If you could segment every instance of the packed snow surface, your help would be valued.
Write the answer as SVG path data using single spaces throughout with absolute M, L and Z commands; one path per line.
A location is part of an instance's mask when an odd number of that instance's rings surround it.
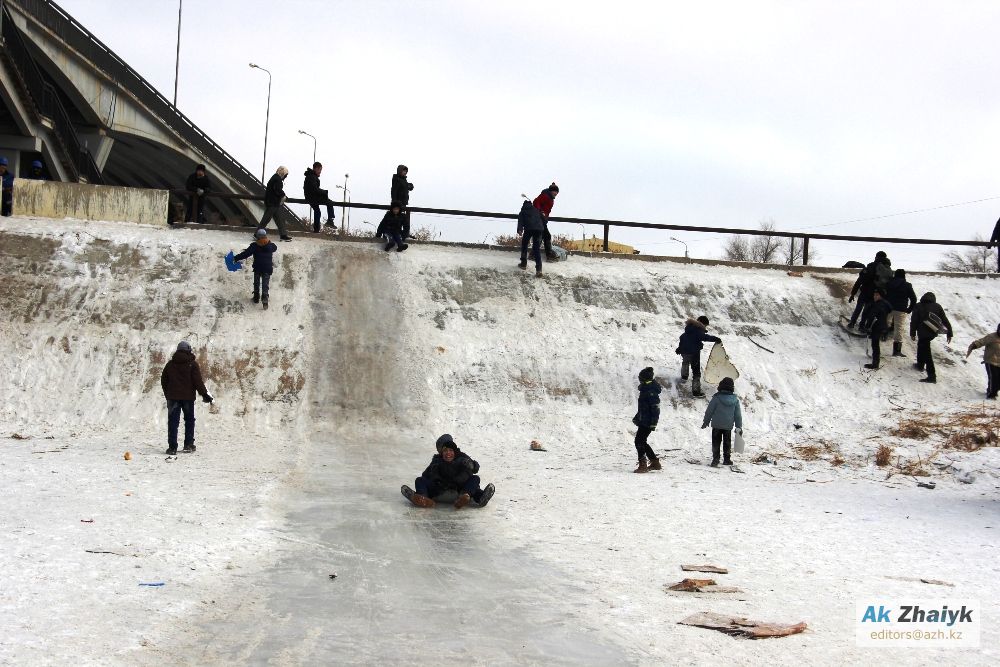
M 996 403 L 985 399 L 980 352 L 965 360 L 967 343 L 995 330 L 1000 317 L 1000 281 L 912 274 L 917 295 L 933 290 L 955 326 L 955 341 L 935 340 L 938 384 L 919 384 L 909 339 L 900 360 L 884 342 L 882 369 L 865 371 L 867 343 L 838 327 L 853 273 L 789 275 L 781 270 L 580 257 L 546 265 L 543 278 L 518 270 L 510 252 L 414 244 L 404 253 L 384 253 L 378 245 L 304 236 L 279 246 L 268 312 L 250 303 L 251 272 L 228 273 L 221 257 L 251 243 L 247 233 L 7 218 L 0 221 L 0 400 L 0 533 L 0 662 L 12 664 L 362 664 L 459 660 L 475 664 L 997 664 L 1000 555 Z M 686 317 L 705 314 L 739 370 L 747 451 L 736 458 L 743 474 L 709 468 L 709 432 L 699 429 L 707 400 L 693 398 L 674 351 Z M 901 598 L 978 600 L 984 607 L 980 649 L 856 647 L 855 602 Z M 414 509 L 398 493 L 423 470 L 444 431 L 483 465 L 480 476 L 498 492 L 485 509 Z M 167 460 L 160 371 L 180 340 L 191 341 L 217 402 L 197 405 L 197 453 Z M 633 475 L 636 373 L 652 365 L 662 386 L 660 424 L 649 440 L 664 470 Z M 701 610 L 809 626 L 805 634 L 752 642 L 676 623 Z M 742 593 L 677 593 L 663 588 L 688 576 L 709 577 Z M 687 563 L 726 566 L 725 576 L 681 572 Z

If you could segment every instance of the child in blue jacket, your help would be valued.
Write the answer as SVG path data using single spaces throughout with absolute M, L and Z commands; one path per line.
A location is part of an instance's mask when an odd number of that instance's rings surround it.
M 647 442 L 648 435 L 656 428 L 660 412 L 659 405 L 662 386 L 654 378 L 654 371 L 653 367 L 646 367 L 639 374 L 639 385 L 638 410 L 632 421 L 638 428 L 635 438 L 635 445 L 638 456 L 638 466 L 634 473 L 645 473 L 651 470 L 661 470 L 661 464 L 653 451 Z
M 233 257 L 236 262 L 253 256 L 254 287 L 253 296 L 253 303 L 261 302 L 265 311 L 268 307 L 270 278 L 273 272 L 273 255 L 277 250 L 277 246 L 269 240 L 265 229 L 257 229 L 254 236 L 256 240 L 244 251 Z
M 718 391 L 709 403 L 705 413 L 702 429 L 712 426 L 712 451 L 713 455 L 711 466 L 718 467 L 720 459 L 720 443 L 724 457 L 723 465 L 733 465 L 731 458 L 731 439 L 734 426 L 742 433 L 742 419 L 740 401 L 734 393 L 734 382 L 733 378 L 725 377 L 718 386 Z

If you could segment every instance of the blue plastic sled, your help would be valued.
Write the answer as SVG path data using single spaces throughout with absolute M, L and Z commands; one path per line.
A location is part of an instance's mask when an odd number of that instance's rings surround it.
M 230 272 L 238 271 L 242 269 L 242 264 L 234 259 L 234 253 L 235 252 L 231 251 L 225 256 L 225 260 L 227 268 Z

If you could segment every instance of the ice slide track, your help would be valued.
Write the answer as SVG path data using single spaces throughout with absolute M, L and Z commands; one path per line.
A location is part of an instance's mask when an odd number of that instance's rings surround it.
M 244 606 L 228 620 L 207 622 L 198 653 L 198 662 L 258 664 L 394 664 L 461 661 L 465 664 L 630 664 L 635 660 L 600 628 L 585 627 L 575 611 L 586 599 L 564 574 L 544 566 L 528 554 L 509 550 L 490 531 L 488 517 L 474 508 L 422 510 L 407 505 L 397 490 L 427 463 L 429 441 L 417 443 L 393 437 L 391 413 L 400 399 L 393 379 L 402 361 L 392 352 L 392 331 L 401 324 L 400 304 L 393 303 L 392 272 L 378 270 L 378 264 L 392 259 L 376 251 L 360 249 L 320 255 L 311 268 L 315 296 L 313 349 L 317 389 L 311 397 L 311 419 L 315 423 L 297 481 L 284 498 L 285 519 L 280 542 L 286 546 L 277 564 L 252 581 L 265 602 Z M 370 432 L 346 438 L 335 422 L 359 411 L 369 419 Z

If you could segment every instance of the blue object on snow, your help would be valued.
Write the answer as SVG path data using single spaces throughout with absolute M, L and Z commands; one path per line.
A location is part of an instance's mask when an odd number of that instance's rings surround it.
M 225 258 L 227 269 L 231 272 L 239 271 L 243 268 L 241 262 L 236 261 L 234 258 L 234 252 L 230 251 Z
M 154 582 L 146 583 L 141 582 L 140 581 L 139 586 L 158 587 L 164 586 L 166 582 Z

